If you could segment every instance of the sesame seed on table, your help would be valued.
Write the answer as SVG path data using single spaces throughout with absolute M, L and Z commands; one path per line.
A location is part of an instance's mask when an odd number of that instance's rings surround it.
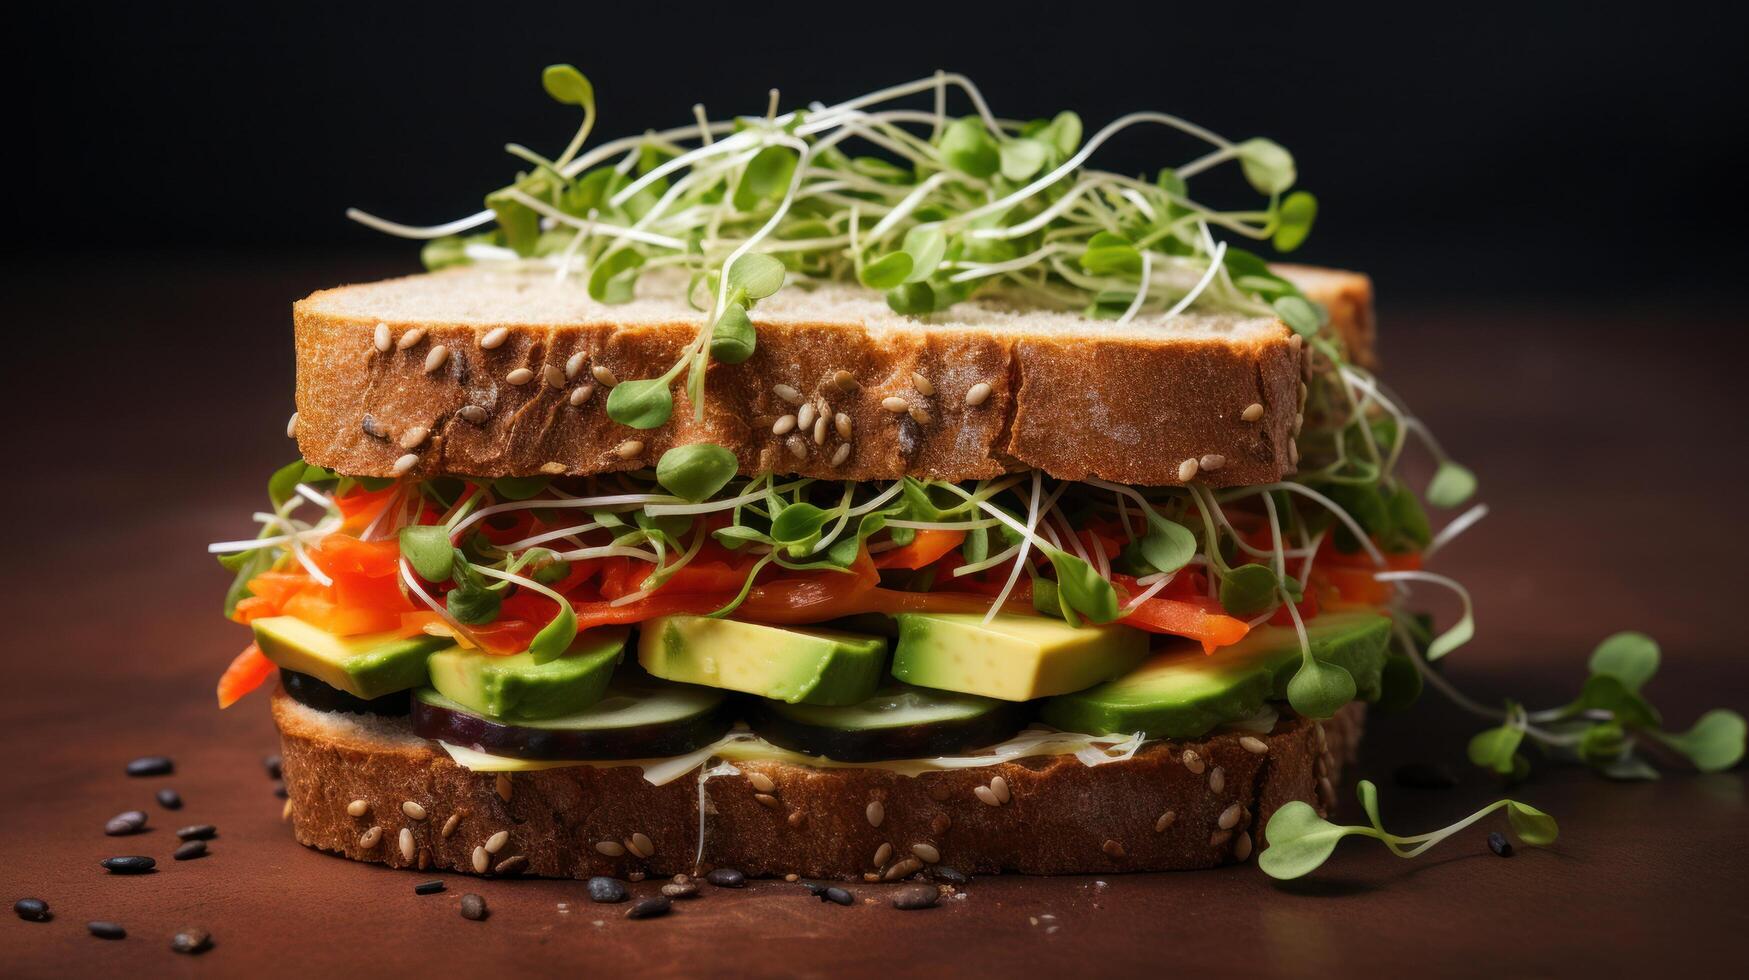
M 14 845 L 0 866 L 4 895 L 47 902 L 48 920 L 0 922 L 7 976 L 159 975 L 187 962 L 167 948 L 178 933 L 212 937 L 199 962 L 220 974 L 544 975 L 566 967 L 650 977 L 695 968 L 847 976 L 892 972 L 895 949 L 926 957 L 931 971 L 1003 976 L 1100 973 L 1393 975 L 1412 957 L 1417 975 L 1725 974 L 1741 957 L 1744 772 L 1625 785 L 1546 764 L 1512 793 L 1558 817 L 1562 841 L 1497 859 L 1481 823 L 1412 863 L 1352 840 L 1311 877 L 1278 885 L 1257 871 L 1247 812 L 1221 813 L 1196 832 L 1227 835 L 1247 864 L 1206 872 L 1051 879 L 982 875 L 909 915 L 892 904 L 915 881 L 833 882 L 852 902 L 819 901 L 803 881 L 751 880 L 742 888 L 702 886 L 658 917 L 625 917 L 671 880 L 621 881 L 629 902 L 597 905 L 585 882 L 517 878 L 518 830 L 399 798 L 329 801 L 375 849 L 395 853 L 440 834 L 464 839 L 497 878 L 392 870 L 315 853 L 294 843 L 261 759 L 279 748 L 259 697 L 217 712 L 211 686 L 246 635 L 215 612 L 226 579 L 201 546 L 234 534 L 289 449 L 280 434 L 291 410 L 290 300 L 325 284 L 406 270 L 142 264 L 40 273 L 13 289 L 10 320 L 54 326 L 28 335 L 26 363 L 88 365 L 108 407 L 72 407 L 55 372 L 17 371 L 30 423 L 8 433 L 30 483 L 33 512 L 8 538 L 25 560 L 3 569 L 14 629 L 0 649 L 0 744 L 8 777 L 0 819 Z M 1695 552 L 1673 547 L 1658 514 L 1675 514 L 1729 555 L 1749 541 L 1749 513 L 1720 491 L 1749 479 L 1736 367 L 1707 338 L 1735 328 L 1732 318 L 1696 319 L 1692 339 L 1644 344 L 1644 325 L 1623 314 L 1566 317 L 1500 308 L 1470 314 L 1385 309 L 1381 339 L 1387 379 L 1477 475 L 1493 513 L 1434 563 L 1476 594 L 1479 634 L 1445 666 L 1474 695 L 1556 705 L 1572 698 L 1591 647 L 1608 631 L 1641 628 L 1661 641 L 1665 660 L 1651 693 L 1675 727 L 1749 690 L 1734 575 L 1693 575 Z M 1352 794 L 1355 775 L 1377 782 L 1385 826 L 1406 834 L 1440 827 L 1500 794 L 1463 756 L 1475 725 L 1430 693 L 1409 715 L 1371 717 L 1356 771 L 1335 788 L 1342 822 L 1365 822 Z M 989 393 L 933 377 L 898 382 L 885 424 L 911 426 L 910 407 L 978 406 Z M 879 858 L 946 883 L 957 826 L 893 839 Z M 1090 848 L 1116 855 L 1193 818 L 1155 807 L 1133 826 L 1090 825 Z M 766 785 L 776 833 L 810 834 L 840 818 L 889 830 L 904 819 L 890 805 L 787 824 L 781 785 Z M 433 356 L 429 340 L 387 323 L 359 353 L 420 368 Z M 993 819 L 1024 812 L 1006 782 L 964 798 Z M 615 385 L 613 372 L 559 353 L 553 380 Z M 801 452 L 849 458 L 849 420 L 832 415 L 826 444 L 805 440 Z M 617 838 L 577 842 L 628 859 L 652 845 L 636 826 Z M 136 809 L 149 816 L 142 832 L 108 838 L 104 821 Z M 110 874 L 98 862 L 133 855 L 155 859 L 149 874 Z M 1700 461 L 1703 473 L 1637 466 L 1650 444 L 1664 460 Z M 436 358 L 472 356 L 506 341 L 487 332 Z M 210 845 L 205 858 L 177 861 L 178 828 Z M 130 760 L 174 759 L 172 775 L 126 775 Z M 1444 766 L 1454 777 L 1399 784 L 1392 774 Z M 96 940 L 86 923 L 123 923 L 125 940 Z M 187 801 L 174 820 L 154 800 L 168 786 Z M 485 919 L 461 919 L 462 895 L 481 895 Z M 436 878 L 447 890 L 422 897 L 414 888 Z M 800 393 L 773 392 L 799 416 Z M 106 439 L 90 442 L 97 409 Z

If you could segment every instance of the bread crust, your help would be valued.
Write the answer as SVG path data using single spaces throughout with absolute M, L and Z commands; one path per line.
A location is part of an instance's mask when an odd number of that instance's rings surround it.
M 735 451 L 743 473 L 765 472 L 862 481 L 916 477 L 959 481 L 1036 468 L 1061 479 L 1101 478 L 1130 485 L 1179 485 L 1184 461 L 1221 457 L 1219 468 L 1198 465 L 1195 480 L 1214 486 L 1266 484 L 1290 474 L 1301 365 L 1301 343 L 1277 322 L 1235 337 L 1166 335 L 1115 340 L 1096 335 L 940 328 L 915 321 L 898 330 L 832 319 L 760 321 L 758 349 L 744 364 L 711 364 L 702 420 L 678 386 L 672 419 L 654 430 L 638 431 L 611 421 L 605 412 L 606 386 L 593 380 L 598 367 L 618 379 L 650 378 L 666 371 L 696 334 L 696 322 L 566 322 L 388 319 L 346 305 L 350 292 L 370 285 L 319 292 L 294 305 L 299 449 L 313 463 L 355 476 L 396 476 L 396 460 L 412 453 L 412 475 L 583 476 L 650 467 L 671 446 L 710 441 Z M 774 424 L 801 409 L 778 395 L 783 384 L 830 419 L 817 442 L 814 431 L 774 432 Z M 1348 319 L 1371 304 L 1365 277 L 1336 273 L 1319 288 L 1351 297 L 1335 306 Z M 429 283 L 431 289 L 452 289 L 468 269 L 385 283 Z M 976 385 L 989 385 L 988 398 L 973 406 L 966 397 Z M 853 435 L 844 440 L 834 420 L 842 412 Z M 385 352 L 376 346 L 379 329 L 395 340 Z M 1356 281 L 1366 287 L 1364 305 L 1351 301 Z M 502 329 L 503 340 L 488 350 L 481 342 Z M 1250 422 L 1243 415 L 1254 403 L 1264 414 Z M 842 371 L 855 380 L 848 388 L 835 381 Z
M 853 879 L 869 874 L 910 874 L 899 862 L 922 853 L 962 872 L 1060 874 L 1194 869 L 1247 860 L 1263 844 L 1262 830 L 1273 811 L 1290 800 L 1305 800 L 1325 813 L 1342 765 L 1352 760 L 1361 730 L 1364 707 L 1355 703 L 1322 724 L 1287 716 L 1265 737 L 1266 754 L 1253 753 L 1232 733 L 1192 740 L 1149 742 L 1130 759 L 1091 767 L 1065 755 L 911 776 L 877 768 L 819 768 L 776 761 L 736 763 L 737 773 L 710 776 L 701 786 L 694 774 L 652 787 L 635 767 L 575 767 L 514 774 L 502 798 L 495 774 L 470 772 L 432 743 L 410 737 L 384 738 L 343 723 L 335 726 L 276 690 L 273 701 L 295 838 L 307 846 L 390 866 L 475 873 L 474 852 L 500 830 L 510 832 L 507 844 L 490 857 L 490 867 L 520 856 L 504 872 L 556 877 L 669 875 L 729 866 L 750 875 Z M 1007 783 L 1008 802 L 992 805 L 978 795 L 999 776 Z M 1219 826 L 1222 813 L 1236 805 L 1241 817 L 1228 833 Z M 424 820 L 412 820 L 401 808 L 406 800 L 423 807 Z M 411 860 L 399 848 L 402 827 L 411 833 Z M 366 801 L 364 816 L 347 813 L 353 800 Z M 874 863 L 883 844 L 892 845 L 884 865 Z M 638 833 L 649 839 L 650 852 L 640 856 Z M 450 836 L 442 831 L 452 815 L 461 815 Z M 879 824 L 870 818 L 870 804 L 879 802 Z M 1175 816 L 1157 831 L 1167 811 Z

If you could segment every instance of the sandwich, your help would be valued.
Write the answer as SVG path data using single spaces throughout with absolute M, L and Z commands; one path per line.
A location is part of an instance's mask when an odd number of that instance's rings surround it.
M 1371 284 L 1364 274 L 1272 262 L 1304 241 L 1317 211 L 1286 150 L 1265 138 L 1234 142 L 1165 114 L 1136 112 L 1088 136 L 1073 112 L 1028 122 L 995 118 L 969 80 L 945 73 L 840 103 L 711 121 L 590 145 L 594 90 L 576 69 L 555 65 L 542 76 L 547 93 L 585 115 L 576 139 L 556 158 L 510 147 L 528 167 L 477 215 L 430 229 L 354 214 L 379 229 L 424 240 L 424 274 L 321 291 L 295 304 L 297 460 L 272 475 L 258 536 L 211 546 L 233 576 L 225 611 L 254 634 L 218 683 L 221 707 L 263 687 L 282 740 L 288 817 L 299 842 L 357 860 L 410 868 L 566 877 L 667 875 L 730 867 L 745 874 L 891 881 L 939 870 L 1057 874 L 1202 868 L 1251 860 L 1276 813 L 1328 813 L 1369 705 L 1412 702 L 1433 659 L 1469 636 L 1469 614 L 1438 634 L 1410 606 L 1416 587 L 1451 584 L 1421 563 L 1481 512 L 1469 510 L 1435 536 L 1424 504 L 1463 506 L 1476 483 L 1376 377 Z M 1139 177 L 1095 169 L 1089 161 L 1115 133 L 1145 126 L 1194 146 L 1188 159 Z M 1190 189 L 1224 170 L 1245 203 L 1222 210 Z

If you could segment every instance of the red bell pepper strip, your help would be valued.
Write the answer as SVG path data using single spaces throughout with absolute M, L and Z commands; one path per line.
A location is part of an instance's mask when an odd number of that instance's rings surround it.
M 220 709 L 227 708 L 272 677 L 276 669 L 275 665 L 264 656 L 256 644 L 251 643 L 234 659 L 221 676 L 217 685 L 217 698 Z

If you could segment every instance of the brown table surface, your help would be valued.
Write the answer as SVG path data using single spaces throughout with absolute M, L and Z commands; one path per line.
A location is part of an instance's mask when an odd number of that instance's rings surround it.
M 1742 965 L 1749 818 L 1741 772 L 1612 785 L 1582 770 L 1544 766 L 1515 793 L 1560 818 L 1558 846 L 1494 858 L 1479 826 L 1412 863 L 1355 840 L 1311 878 L 1278 885 L 1251 865 L 1208 872 L 1056 879 L 980 877 L 962 902 L 908 915 L 887 906 L 884 887 L 856 885 L 857 907 L 826 906 L 781 881 L 704 895 L 663 920 L 626 921 L 623 906 L 591 906 L 580 882 L 449 879 L 449 892 L 417 898 L 414 876 L 324 856 L 294 844 L 260 760 L 276 743 L 260 696 L 222 714 L 213 708 L 212 682 L 245 635 L 217 615 L 225 577 L 202 550 L 206 541 L 248 535 L 268 471 L 293 453 L 280 434 L 292 398 L 288 302 L 309 289 L 377 271 L 338 261 L 249 265 L 215 255 L 200 262 L 97 261 L 74 272 L 35 270 L 9 286 L 10 386 L 8 539 L 2 591 L 10 633 L 0 645 L 1 897 L 42 896 L 56 913 L 47 925 L 0 918 L 0 973 L 21 977 L 140 973 L 319 975 L 349 969 L 407 977 L 441 973 L 846 974 L 967 970 L 1176 975 L 1581 975 Z M 1713 705 L 1749 708 L 1749 676 L 1739 635 L 1748 515 L 1737 365 L 1694 336 L 1724 336 L 1723 318 L 1564 315 L 1556 310 L 1386 310 L 1387 376 L 1480 477 L 1495 512 L 1436 563 L 1475 590 L 1480 638 L 1449 661 L 1449 675 L 1478 697 L 1555 705 L 1575 692 L 1589 647 L 1612 630 L 1642 628 L 1662 640 L 1666 665 L 1648 691 L 1677 727 Z M 1462 760 L 1466 737 L 1480 727 L 1430 694 L 1411 715 L 1374 720 L 1358 770 L 1380 783 L 1386 824 L 1407 834 L 1445 824 L 1500 792 Z M 1409 759 L 1449 762 L 1463 780 L 1455 791 L 1418 791 L 1392 785 L 1392 769 Z M 220 826 L 209 858 L 173 863 L 174 828 L 201 821 Z M 96 862 L 117 852 L 155 855 L 160 870 L 143 877 L 108 877 Z M 210 929 L 217 945 L 200 959 L 172 955 L 168 937 L 187 924 Z M 136 806 L 151 814 L 151 832 L 122 840 L 102 836 L 106 818 Z M 129 780 L 122 764 L 144 753 L 174 756 L 174 777 Z M 484 894 L 494 913 L 481 924 L 457 916 L 460 893 Z M 84 932 L 92 918 L 125 923 L 127 940 L 104 943 Z M 160 785 L 179 789 L 187 807 L 172 814 L 152 802 Z

